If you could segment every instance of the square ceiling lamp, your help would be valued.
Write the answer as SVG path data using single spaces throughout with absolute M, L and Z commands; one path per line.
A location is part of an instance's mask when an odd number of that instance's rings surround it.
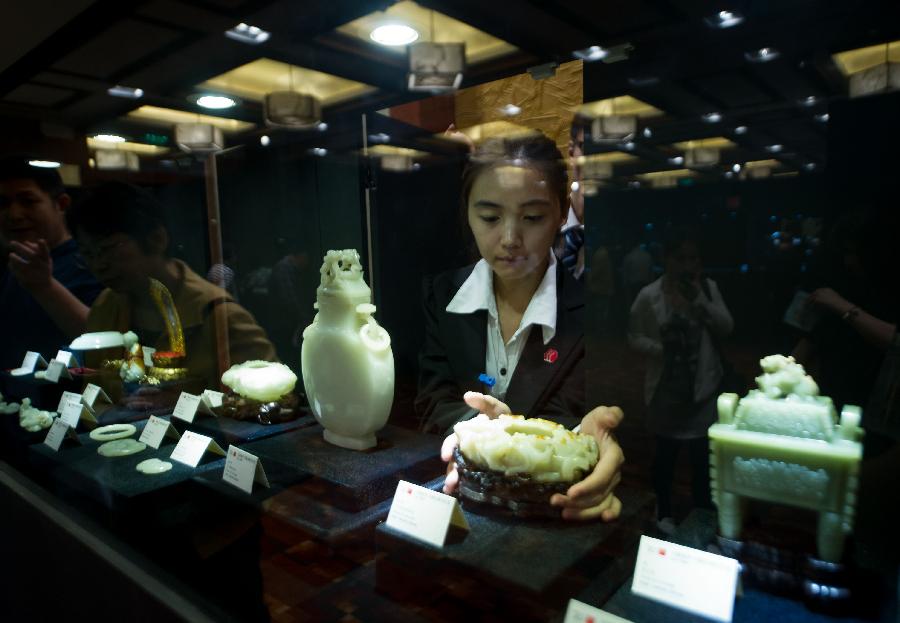
M 637 117 L 632 115 L 605 115 L 594 118 L 591 124 L 591 137 L 593 142 L 598 143 L 605 143 L 627 141 L 634 137 L 637 126 Z
M 695 147 L 685 151 L 684 162 L 685 166 L 692 168 L 697 168 L 710 167 L 716 165 L 720 159 L 720 152 L 718 148 L 704 147 Z
M 450 43 L 418 42 L 408 45 L 408 90 L 413 91 L 426 91 L 434 93 L 450 92 L 458 89 L 462 81 L 466 62 L 465 43 Z
M 267 126 L 277 128 L 301 130 L 315 128 L 321 120 L 321 101 L 313 95 L 292 91 L 276 91 L 267 94 L 264 99 L 264 120 Z
M 178 123 L 174 128 L 175 142 L 182 151 L 189 153 L 211 153 L 222 150 L 224 146 L 223 134 L 221 129 L 207 123 Z
M 581 175 L 583 180 L 590 181 L 606 180 L 611 178 L 613 174 L 612 162 L 589 158 L 588 156 L 579 162 L 581 169 Z
M 96 169 L 101 170 L 120 170 L 139 171 L 139 156 L 135 152 L 114 149 L 99 149 L 95 151 L 94 160 Z

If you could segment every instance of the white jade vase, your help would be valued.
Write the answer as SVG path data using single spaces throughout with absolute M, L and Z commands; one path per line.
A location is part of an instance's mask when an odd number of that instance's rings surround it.
M 324 439 L 332 444 L 355 450 L 365 450 L 377 444 L 375 433 L 385 425 L 389 416 L 394 393 L 394 364 L 389 333 L 374 320 L 375 306 L 371 304 L 371 292 L 363 277 L 359 256 L 356 250 L 327 251 L 321 270 L 321 283 L 317 290 L 316 317 L 304 331 L 301 355 L 301 368 L 305 390 L 316 419 L 325 428 Z

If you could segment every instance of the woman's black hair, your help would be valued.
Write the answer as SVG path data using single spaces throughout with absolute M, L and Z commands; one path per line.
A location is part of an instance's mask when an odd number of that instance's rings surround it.
M 68 229 L 75 235 L 80 231 L 99 237 L 105 237 L 122 232 L 136 240 L 142 248 L 146 248 L 149 237 L 161 227 L 165 228 L 161 207 L 157 200 L 147 191 L 122 182 L 108 182 L 96 188 L 65 213 Z
M 531 134 L 520 137 L 500 138 L 489 139 L 476 148 L 462 174 L 461 211 L 463 222 L 467 222 L 468 200 L 475 181 L 483 172 L 497 166 L 504 165 L 525 166 L 537 170 L 547 182 L 552 195 L 558 199 L 560 216 L 564 216 L 568 209 L 568 194 L 569 190 L 567 165 L 555 143 L 542 134 Z

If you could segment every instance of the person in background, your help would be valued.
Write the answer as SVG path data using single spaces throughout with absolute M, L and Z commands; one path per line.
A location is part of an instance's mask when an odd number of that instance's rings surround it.
M 238 287 L 235 270 L 237 266 L 237 258 L 233 247 L 229 245 L 224 245 L 223 252 L 222 262 L 218 263 L 212 265 L 207 273 L 207 280 L 228 292 L 235 301 L 239 301 L 238 291 Z
M 72 202 L 56 169 L 40 168 L 30 165 L 28 156 L 0 158 L 0 235 L 7 252 L 7 270 L 0 277 L 0 369 L 14 368 L 20 365 L 27 350 L 39 352 L 48 360 L 86 330 L 89 307 L 101 292 L 102 287 L 79 258 L 76 245 L 65 224 L 65 213 Z
M 220 381 L 219 361 L 220 347 L 217 331 L 217 318 L 224 319 L 227 331 L 227 355 L 231 364 L 257 359 L 276 361 L 274 348 L 263 330 L 246 310 L 236 303 L 226 291 L 210 283 L 191 270 L 185 263 L 166 255 L 169 237 L 160 215 L 160 207 L 150 193 L 127 184 L 114 182 L 99 187 L 84 200 L 70 209 L 67 218 L 82 255 L 99 280 L 107 287 L 92 306 L 87 321 L 88 331 L 134 331 L 143 345 L 168 351 L 164 320 L 150 293 L 150 278 L 160 281 L 171 293 L 182 324 L 187 354 L 186 365 L 190 375 L 203 380 L 206 388 L 218 388 Z
M 691 463 L 693 504 L 697 507 L 710 507 L 708 428 L 716 420 L 716 399 L 724 371 L 717 340 L 732 332 L 733 320 L 714 281 L 703 276 L 698 245 L 689 231 L 679 231 L 669 237 L 664 248 L 664 274 L 639 292 L 630 311 L 628 339 L 631 347 L 646 356 L 645 399 L 647 406 L 646 425 L 656 438 L 656 449 L 652 469 L 652 478 L 657 497 L 658 528 L 666 534 L 675 530 L 671 493 L 678 453 L 682 447 L 687 447 Z
M 475 151 L 463 175 L 461 208 L 482 259 L 474 265 L 426 279 L 424 303 L 426 338 L 420 357 L 420 380 L 416 408 L 427 430 L 446 432 L 456 423 L 484 412 L 491 418 L 510 412 L 575 424 L 580 420 L 582 432 L 594 435 L 601 449 L 601 459 L 593 473 L 563 494 L 554 494 L 549 503 L 561 507 L 565 519 L 616 518 L 622 506 L 613 493 L 623 456 L 610 431 L 623 417 L 619 408 L 598 407 L 585 415 L 584 385 L 583 304 L 582 285 L 557 260 L 551 249 L 567 212 L 568 177 L 562 155 L 550 139 L 542 135 L 486 141 Z M 458 476 L 451 459 L 456 437 L 451 433 L 442 447 L 442 458 L 450 464 L 444 490 L 450 492 L 457 486 Z M 483 372 L 497 380 L 490 388 L 482 384 Z

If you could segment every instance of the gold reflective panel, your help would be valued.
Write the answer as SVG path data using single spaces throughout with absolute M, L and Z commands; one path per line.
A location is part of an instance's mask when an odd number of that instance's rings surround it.
M 207 123 L 220 128 L 226 132 L 239 132 L 248 130 L 256 127 L 253 123 L 227 118 L 188 112 L 177 110 L 145 105 L 127 114 L 127 119 L 141 121 L 156 125 L 167 126 L 182 123 Z
M 318 98 L 323 105 L 329 105 L 357 97 L 375 91 L 374 87 L 358 82 L 342 78 L 326 73 L 265 58 L 264 57 L 212 78 L 198 86 L 198 89 L 206 89 L 228 93 L 250 100 L 261 101 L 267 93 L 275 91 L 295 91 L 313 95 Z
M 584 103 L 576 109 L 579 114 L 590 117 L 617 115 L 631 115 L 639 117 L 652 117 L 664 115 L 663 111 L 633 97 L 626 95 Z
M 845 76 L 865 70 L 883 63 L 887 60 L 896 63 L 900 62 L 900 40 L 842 52 L 832 55 L 834 62 Z
M 707 148 L 730 149 L 736 147 L 736 144 L 724 137 L 714 137 L 710 138 L 690 140 L 676 143 L 674 145 L 677 149 L 684 150 L 699 148 Z
M 462 42 L 466 43 L 466 62 L 476 63 L 507 55 L 518 50 L 515 46 L 466 24 L 438 12 L 427 9 L 409 0 L 405 0 L 394 4 L 384 11 L 378 11 L 362 17 L 337 28 L 337 32 L 360 39 L 369 43 L 374 43 L 370 37 L 371 32 L 379 26 L 387 24 L 403 24 L 411 27 L 419 33 L 418 41 L 431 41 L 441 43 Z M 393 49 L 403 50 L 403 46 L 397 46 Z

